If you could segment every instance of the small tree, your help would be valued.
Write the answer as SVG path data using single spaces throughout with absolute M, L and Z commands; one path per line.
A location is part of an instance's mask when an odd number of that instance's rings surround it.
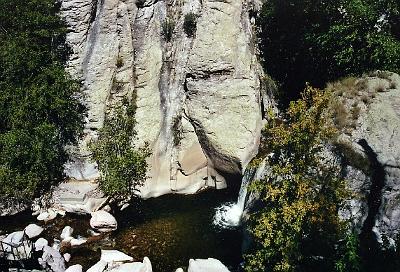
M 162 25 L 162 34 L 164 38 L 167 42 L 171 41 L 173 33 L 175 26 L 175 22 L 172 20 L 167 18 Z
M 256 241 L 256 249 L 247 256 L 246 271 L 298 271 L 299 266 L 307 266 L 312 271 L 318 269 L 331 268 L 325 271 L 334 271 L 336 255 L 335 244 L 342 236 L 345 224 L 338 219 L 338 211 L 347 195 L 344 182 L 340 176 L 340 172 L 334 158 L 328 159 L 324 150 L 326 145 L 332 138 L 336 132 L 327 111 L 330 100 L 330 94 L 308 87 L 303 94 L 302 99 L 291 103 L 287 112 L 282 120 L 273 120 L 266 126 L 263 136 L 266 143 L 267 153 L 273 153 L 268 157 L 269 169 L 265 178 L 252 184 L 251 189 L 256 191 L 260 194 L 264 208 L 251 215 L 251 231 Z M 320 261 L 314 260 L 312 256 L 324 256 Z
M 191 12 L 187 14 L 186 14 L 184 19 L 184 23 L 183 25 L 184 31 L 188 37 L 192 37 L 195 35 L 197 27 L 197 15 Z
M 133 144 L 132 139 L 136 134 L 134 127 L 135 123 L 134 118 L 134 107 L 125 102 L 122 106 L 116 109 L 113 114 L 106 119 L 104 126 L 99 132 L 99 136 L 97 141 L 91 143 L 90 147 L 93 153 L 93 158 L 97 163 L 101 172 L 100 183 L 101 188 L 104 193 L 118 199 L 133 196 L 136 194 L 138 187 L 142 185 L 146 178 L 147 164 L 146 158 L 150 155 L 148 148 L 137 149 Z

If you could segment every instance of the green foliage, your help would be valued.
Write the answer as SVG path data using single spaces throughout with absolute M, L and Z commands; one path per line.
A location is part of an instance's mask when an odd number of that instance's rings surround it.
M 356 272 L 360 271 L 361 265 L 359 254 L 359 240 L 356 234 L 351 233 L 346 236 L 345 242 L 341 249 L 341 254 L 342 255 L 338 256 L 338 259 L 335 264 L 335 271 L 338 272 Z
M 59 9 L 52 0 L 18 0 L 14 1 L 0 0 L 0 185 L 0 196 L 5 198 L 12 197 L 30 199 L 36 194 L 40 193 L 63 178 L 63 165 L 68 158 L 65 149 L 66 145 L 74 143 L 83 128 L 83 120 L 85 108 L 81 105 L 79 96 L 80 85 L 71 79 L 65 71 L 63 65 L 68 54 L 68 49 L 65 45 L 65 36 L 66 30 L 62 21 L 57 15 Z
M 135 107 L 124 101 L 122 106 L 116 109 L 110 116 L 106 118 L 104 126 L 99 132 L 98 140 L 91 143 L 90 147 L 93 153 L 93 158 L 97 163 L 101 172 L 100 185 L 103 192 L 116 198 L 121 198 L 134 196 L 136 191 L 140 185 L 142 185 L 146 177 L 147 165 L 146 158 L 150 155 L 149 148 L 136 149 L 133 144 L 132 140 L 136 133 L 134 127 L 135 123 L 134 118 Z
M 297 271 L 301 268 L 307 271 L 333 271 L 335 265 L 336 255 L 335 244 L 341 238 L 346 225 L 338 219 L 338 210 L 348 196 L 344 181 L 340 177 L 339 166 L 334 157 L 326 156 L 325 145 L 333 139 L 337 132 L 332 123 L 328 109 L 331 102 L 331 94 L 307 87 L 301 99 L 291 103 L 282 120 L 272 120 L 266 127 L 263 133 L 263 139 L 267 142 L 266 147 L 272 155 L 267 156 L 269 167 L 265 178 L 254 182 L 250 189 L 259 192 L 264 207 L 250 216 L 251 221 L 250 228 L 256 242 L 256 246 L 253 252 L 246 257 L 246 271 Z M 314 259 L 313 256 L 322 256 Z
M 186 14 L 184 18 L 184 22 L 183 27 L 184 31 L 188 37 L 192 37 L 195 35 L 197 27 L 197 15 L 191 12 L 187 14 Z
M 168 18 L 163 22 L 162 27 L 162 34 L 164 38 L 167 42 L 170 42 L 172 38 L 174 29 L 175 29 L 175 22 L 172 20 Z
M 259 20 L 261 28 L 261 49 L 264 60 L 264 64 L 268 73 L 282 85 L 282 100 L 285 104 L 298 96 L 306 81 L 315 86 L 323 87 L 326 82 L 350 75 L 357 75 L 377 69 L 399 72 L 400 62 L 400 2 L 395 0 L 336 0 L 322 1 L 300 0 L 272 0 L 265 2 Z

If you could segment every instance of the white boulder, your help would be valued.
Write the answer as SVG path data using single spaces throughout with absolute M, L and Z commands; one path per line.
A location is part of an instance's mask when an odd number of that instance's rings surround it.
M 122 264 L 116 267 L 109 272 L 152 272 L 152 266 L 150 261 L 148 257 L 145 257 L 143 261 L 144 262 L 138 262 L 128 263 Z
M 190 259 L 189 263 L 188 272 L 229 272 L 228 268 L 224 265 L 218 260 L 213 258 L 209 258 L 207 259 Z
M 65 272 L 66 268 L 65 267 L 65 261 L 63 257 L 58 250 L 48 246 L 44 246 L 43 249 L 43 253 L 42 257 L 38 259 L 40 265 L 44 268 L 50 267 L 50 269 L 54 272 Z
M 185 271 L 181 268 L 179 268 L 174 272 L 183 272 Z
M 60 237 L 63 240 L 65 240 L 71 237 L 72 237 L 73 232 L 73 228 L 69 226 L 65 226 L 63 229 L 61 234 Z
M 95 212 L 91 213 L 92 218 L 91 216 L 90 223 L 91 227 L 101 232 L 109 232 L 117 229 L 117 222 L 114 216 L 107 212 L 102 210 L 100 210 Z
M 75 264 L 77 265 L 73 265 L 69 267 L 64 271 L 66 272 L 82 272 L 83 268 L 82 267 L 80 264 Z
M 56 218 L 58 213 L 53 209 L 50 209 L 46 211 L 39 214 L 39 217 L 38 215 L 37 220 L 42 221 L 48 221 L 52 220 Z
M 107 262 L 105 263 L 118 262 L 128 262 L 133 261 L 133 257 L 129 256 L 124 253 L 117 250 L 101 250 L 101 256 L 100 260 Z
M 40 238 L 35 242 L 34 246 L 35 244 L 35 251 L 37 251 L 44 250 L 42 249 L 46 246 L 48 246 L 48 242 L 47 240 L 43 238 Z
M 67 253 L 66 252 L 63 256 L 65 261 L 68 262 L 69 262 L 71 258 L 71 254 Z
M 72 247 L 81 245 L 86 243 L 87 241 L 87 239 L 83 238 L 79 238 L 77 239 L 73 238 L 70 240 L 70 244 Z
M 103 260 L 101 260 L 87 270 L 86 272 L 103 272 L 105 269 L 107 265 L 107 262 Z
M 25 232 L 26 234 L 29 238 L 33 238 L 37 237 L 42 233 L 44 229 L 41 227 L 35 224 L 30 224 L 25 228 Z

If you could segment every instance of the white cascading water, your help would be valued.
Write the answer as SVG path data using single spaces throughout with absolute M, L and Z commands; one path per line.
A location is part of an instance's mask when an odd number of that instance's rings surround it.
M 231 202 L 225 203 L 219 207 L 216 208 L 216 212 L 213 220 L 213 224 L 221 228 L 232 228 L 240 225 L 241 219 L 245 206 L 247 191 L 248 183 L 254 178 L 255 169 L 246 169 L 242 181 L 241 187 L 239 193 L 237 202 Z

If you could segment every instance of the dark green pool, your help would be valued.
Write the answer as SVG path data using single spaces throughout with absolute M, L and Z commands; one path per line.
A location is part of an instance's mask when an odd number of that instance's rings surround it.
M 232 191 L 224 190 L 219 191 L 212 190 L 191 196 L 169 195 L 144 201 L 137 207 L 131 207 L 116 215 L 119 226 L 116 232 L 89 240 L 87 244 L 77 248 L 62 248 L 62 251 L 71 253 L 72 257 L 70 264 L 78 263 L 83 265 L 85 270 L 100 259 L 100 249 L 116 249 L 122 251 L 138 260 L 142 260 L 144 256 L 148 256 L 152 263 L 154 272 L 165 272 L 174 271 L 179 267 L 187 267 L 190 258 L 216 258 L 222 261 L 233 272 L 237 269 L 241 260 L 241 246 L 242 236 L 241 229 L 220 229 L 212 224 L 215 208 L 222 203 L 233 200 L 237 197 Z M 81 235 L 88 238 L 89 221 L 90 217 L 86 216 L 67 215 L 63 218 L 59 218 L 49 223 L 43 236 L 48 239 L 58 238 L 64 226 L 69 225 L 75 229 L 73 236 Z M 0 223 L 0 228 L 8 232 L 20 229 L 35 220 L 28 214 L 10 218 Z

